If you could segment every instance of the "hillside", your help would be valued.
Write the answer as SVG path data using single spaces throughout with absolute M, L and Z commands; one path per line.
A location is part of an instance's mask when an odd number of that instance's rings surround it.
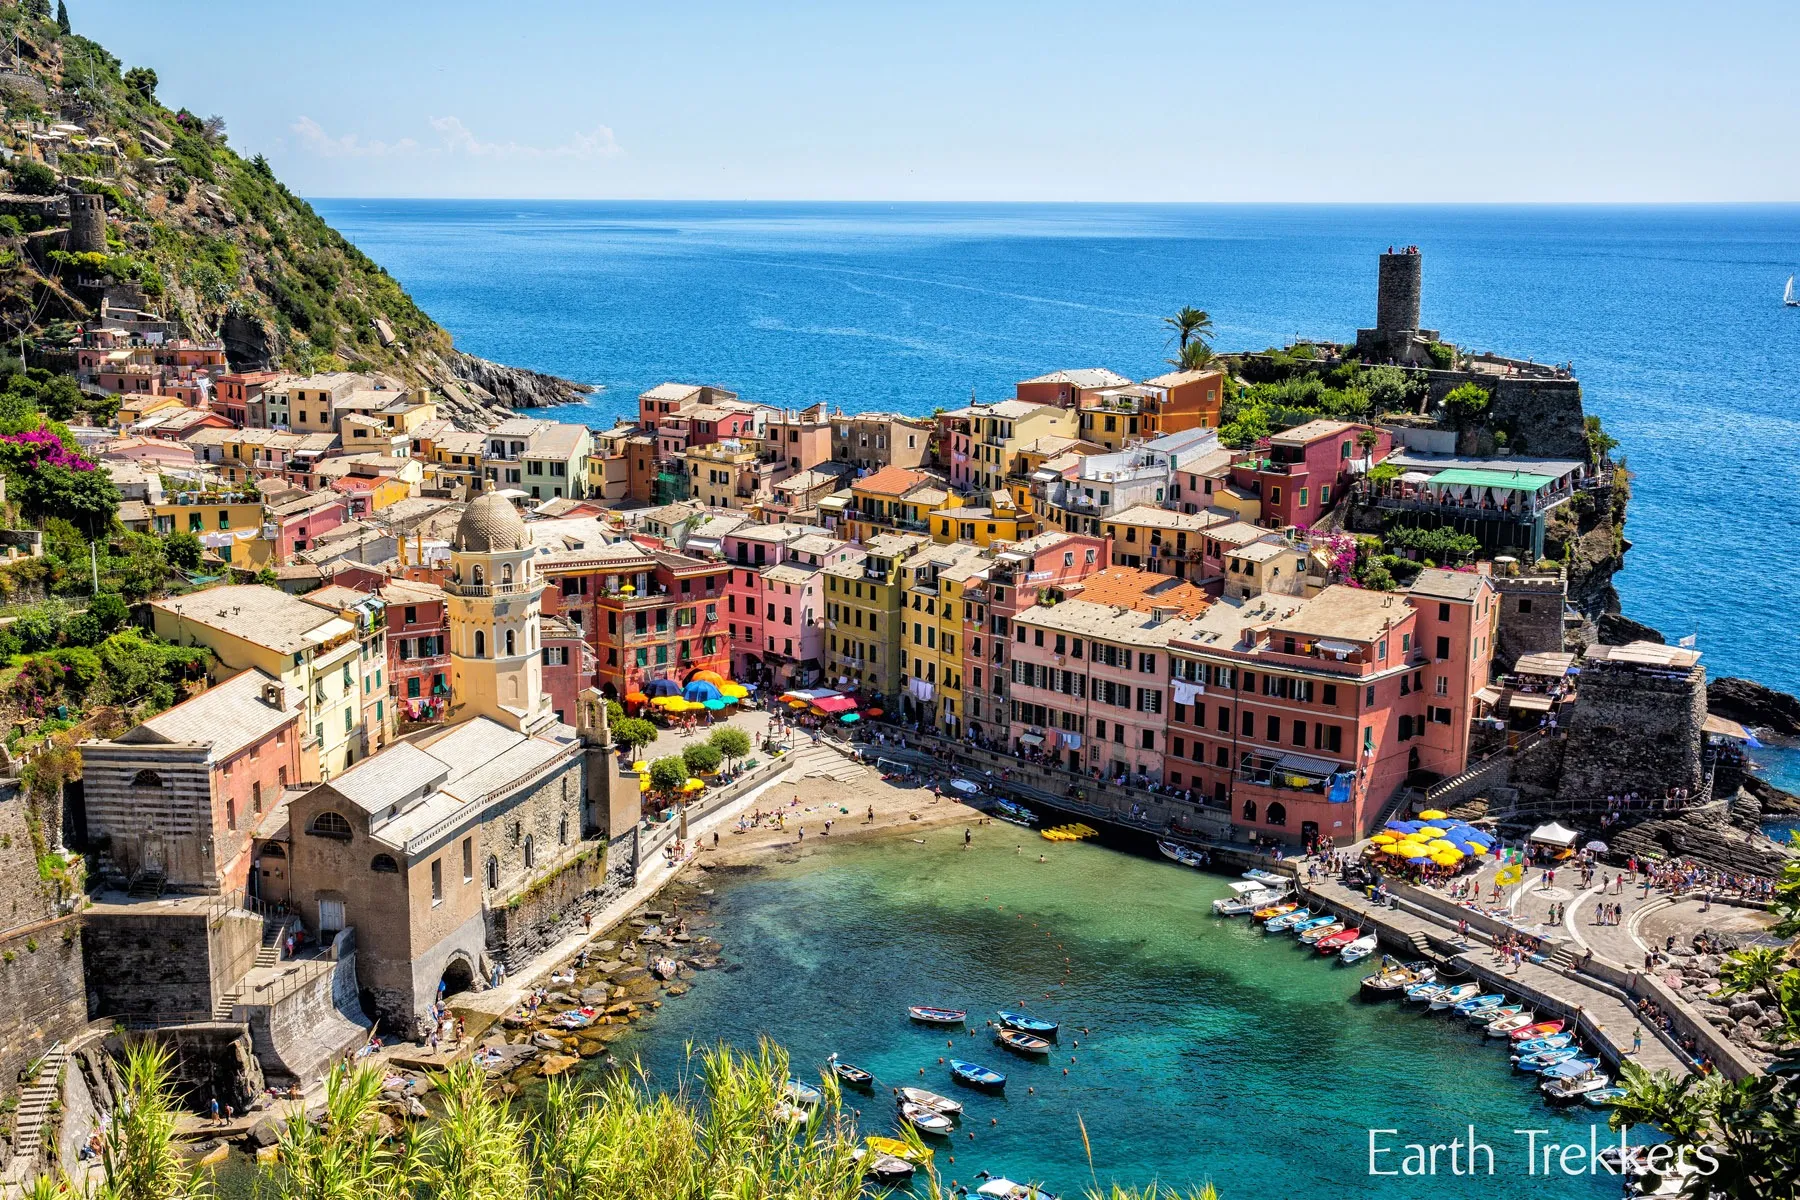
M 93 316 L 103 295 L 115 305 L 143 305 L 180 321 L 193 337 L 222 339 L 235 369 L 378 370 L 444 391 L 450 411 L 476 423 L 500 418 L 506 409 L 567 402 L 588 390 L 565 380 L 486 362 L 455 350 L 451 336 L 415 304 L 398 282 L 334 230 L 277 179 L 262 156 L 246 160 L 229 148 L 224 119 L 170 110 L 157 100 L 154 69 L 125 66 L 97 42 L 61 28 L 47 0 L 0 0 L 0 96 L 7 119 L 0 136 L 8 157 L 6 195 L 0 197 L 0 316 L 8 340 L 65 341 L 72 324 Z M 81 251 L 68 238 L 70 192 L 104 196 L 107 222 L 105 249 Z

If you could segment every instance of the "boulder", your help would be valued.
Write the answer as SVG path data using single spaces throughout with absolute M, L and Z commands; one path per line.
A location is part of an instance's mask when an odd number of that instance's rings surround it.
M 580 995 L 582 1005 L 599 1005 L 605 1003 L 609 996 L 609 989 L 603 985 L 585 988 Z
M 272 1147 L 279 1143 L 285 1125 L 284 1121 L 270 1114 L 258 1120 L 248 1131 L 248 1140 L 258 1147 Z
M 579 1064 L 579 1057 L 566 1054 L 551 1054 L 544 1057 L 540 1063 L 540 1072 L 545 1076 L 554 1076 L 563 1074 Z
M 1707 687 L 1708 711 L 1747 725 L 1765 727 L 1781 735 L 1800 735 L 1800 699 L 1746 679 L 1726 676 L 1710 680 Z
M 546 1032 L 540 1032 L 532 1035 L 530 1043 L 534 1048 L 555 1052 L 561 1051 L 563 1044 L 560 1039 Z
M 1764 1015 L 1763 1007 L 1756 1001 L 1745 998 L 1739 998 L 1731 1004 L 1728 1010 L 1728 1014 L 1733 1021 L 1760 1020 Z

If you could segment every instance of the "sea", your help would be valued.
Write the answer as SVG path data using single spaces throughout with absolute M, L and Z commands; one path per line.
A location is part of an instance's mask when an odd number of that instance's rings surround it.
M 1617 1197 L 1620 1184 L 1609 1176 L 1544 1174 L 1543 1145 L 1607 1144 L 1602 1113 L 1544 1105 L 1531 1076 L 1513 1072 L 1503 1046 L 1457 1018 L 1357 996 L 1369 963 L 1349 968 L 1281 935 L 1211 914 L 1210 901 L 1227 894 L 1226 879 L 1092 844 L 1053 843 L 1004 824 L 977 828 L 966 852 L 960 827 L 932 830 L 918 840 L 851 843 L 771 866 L 710 872 L 713 926 L 729 967 L 697 974 L 692 988 L 611 1049 L 662 1087 L 693 1079 L 689 1051 L 722 1041 L 748 1048 L 767 1036 L 789 1050 L 795 1076 L 816 1080 L 831 1053 L 876 1075 L 873 1094 L 845 1093 L 863 1132 L 893 1132 L 892 1087 L 912 1085 L 956 1096 L 966 1107 L 959 1132 L 936 1150 L 941 1176 L 973 1188 L 977 1171 L 1041 1183 L 1067 1198 L 1117 1184 L 1191 1189 L 1212 1180 L 1224 1196 L 1340 1200 L 1350 1197 Z M 1024 1009 L 1062 1024 L 1053 1053 L 1028 1061 L 995 1046 L 986 1025 L 998 1009 Z M 1402 1169 L 1407 1146 L 1469 1142 L 1469 1130 L 1492 1151 L 1492 1173 L 1454 1174 L 1449 1150 L 1440 1151 L 1434 1176 L 1406 1178 L 1373 1173 Z M 956 1087 L 943 1060 L 955 1056 L 1006 1074 L 1004 1094 L 992 1097 Z M 976 1032 L 952 1034 L 908 1021 L 909 1003 L 965 1009 Z
M 1601 415 L 1635 475 L 1626 570 L 1616 580 L 1627 613 L 1675 639 L 1696 634 L 1710 673 L 1748 676 L 1784 691 L 1800 691 L 1800 576 L 1792 551 L 1800 525 L 1800 309 L 1782 306 L 1784 280 L 1800 267 L 1800 206 L 1656 207 L 1445 207 L 441 201 L 334 199 L 314 201 L 319 213 L 395 276 L 467 351 L 600 386 L 591 402 L 544 414 L 605 427 L 635 411 L 636 393 L 665 379 L 714 383 L 775 406 L 829 405 L 915 414 L 1009 396 L 1016 381 L 1059 368 L 1103 365 L 1138 379 L 1162 372 L 1172 351 L 1161 317 L 1187 304 L 1210 312 L 1219 349 L 1258 349 L 1300 336 L 1346 340 L 1374 320 L 1376 254 L 1392 245 L 1417 244 L 1424 255 L 1424 322 L 1461 346 L 1574 365 L 1588 410 Z

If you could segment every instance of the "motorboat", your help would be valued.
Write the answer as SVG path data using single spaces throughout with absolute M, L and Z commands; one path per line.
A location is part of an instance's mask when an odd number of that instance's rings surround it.
M 1459 1001 L 1454 1006 L 1454 1010 L 1458 1015 L 1466 1017 L 1477 1010 L 1500 1006 L 1505 1003 L 1505 996 L 1500 993 L 1485 993 Z
M 916 1169 L 913 1163 L 897 1156 L 875 1153 L 864 1147 L 859 1147 L 852 1151 L 852 1155 L 862 1165 L 864 1175 L 879 1184 L 891 1186 L 902 1184 L 914 1174 Z
M 1264 926 L 1266 932 L 1279 932 L 1310 919 L 1314 915 L 1309 908 L 1295 908 L 1290 911 L 1283 913 L 1268 920 Z
M 1322 954 L 1328 955 L 1336 953 L 1354 942 L 1363 935 L 1360 929 L 1345 928 L 1318 939 L 1313 945 Z
M 897 1158 L 916 1164 L 932 1161 L 935 1152 L 929 1147 L 920 1147 L 916 1148 L 904 1140 L 883 1135 L 871 1135 L 865 1138 L 865 1143 L 872 1152 Z
M 831 1068 L 833 1073 L 845 1086 L 865 1091 L 872 1090 L 875 1077 L 868 1071 L 849 1063 L 838 1061 L 834 1055 L 831 1060 Z
M 1252 912 L 1252 919 L 1257 922 L 1265 922 L 1297 910 L 1299 906 L 1296 902 L 1289 900 L 1282 900 Z
M 1191 868 L 1199 869 L 1204 865 L 1200 856 L 1192 850 L 1178 844 L 1158 839 L 1157 846 L 1159 851 L 1165 858 Z
M 975 1195 L 993 1200 L 1059 1200 L 1056 1195 L 1034 1185 L 1017 1183 L 1001 1176 L 988 1179 L 973 1191 Z
M 1473 1011 L 1467 1015 L 1471 1023 L 1485 1025 L 1524 1012 L 1522 1004 L 1515 1003 L 1504 1005 L 1495 1005 Z
M 1592 1108 L 1604 1108 L 1609 1107 L 1626 1095 L 1626 1089 L 1614 1086 L 1586 1092 L 1581 1098 L 1583 1103 Z
M 1378 935 L 1371 933 L 1359 937 L 1344 947 L 1339 953 L 1340 960 L 1346 964 L 1354 964 L 1369 956 L 1378 948 Z
M 1510 1031 L 1508 1036 L 1515 1042 L 1525 1041 L 1559 1034 L 1565 1029 L 1567 1022 L 1559 1019 L 1539 1022 L 1520 1029 Z
M 952 1058 L 949 1063 L 952 1079 L 965 1086 L 984 1090 L 997 1091 L 1004 1089 L 1006 1081 L 1004 1074 L 982 1065 L 970 1061 Z
M 1365 977 L 1361 985 L 1361 995 L 1372 998 L 1383 998 L 1399 994 L 1407 988 L 1420 983 L 1430 983 L 1435 977 L 1435 969 L 1421 961 L 1401 965 L 1389 956 L 1383 956 L 1382 968 L 1377 974 Z
M 1430 1008 L 1435 1011 L 1450 1009 L 1463 1001 L 1471 998 L 1478 994 L 1480 985 L 1473 983 L 1465 983 L 1448 987 L 1430 1001 Z
M 1259 868 L 1253 868 L 1242 873 L 1242 879 L 1261 881 L 1270 884 L 1284 884 L 1290 881 L 1291 877 Z
M 1040 819 L 1035 812 L 1018 803 L 1004 799 L 996 799 L 996 816 L 1010 823 L 1026 827 L 1034 827 Z
M 1526 1055 L 1515 1055 L 1512 1060 L 1515 1070 L 1528 1073 L 1542 1071 L 1547 1068 L 1580 1056 L 1580 1049 L 1572 1047 L 1556 1049 L 1541 1051 Z
M 899 1114 L 901 1119 L 920 1133 L 926 1135 L 947 1137 L 953 1132 L 954 1124 L 951 1118 L 933 1109 L 903 1101 L 899 1106 Z
M 1558 1034 L 1552 1036 L 1532 1039 L 1516 1044 L 1513 1048 L 1515 1055 L 1524 1056 L 1568 1047 L 1575 1041 L 1572 1034 Z
M 1059 1023 L 1033 1017 L 1020 1012 L 1003 1010 L 996 1014 L 1002 1025 L 1007 1028 L 1054 1040 L 1059 1028 Z
M 1286 893 L 1270 889 L 1261 889 L 1245 895 L 1213 900 L 1213 911 L 1219 916 L 1236 916 L 1252 913 L 1261 908 L 1270 906 L 1280 901 Z
M 1612 1079 L 1606 1074 L 1596 1070 L 1597 1060 L 1573 1060 L 1546 1070 L 1538 1088 L 1550 1103 L 1570 1103 L 1580 1100 L 1588 1094 L 1612 1086 Z M 1566 1074 L 1560 1073 L 1568 1068 L 1578 1068 Z
M 941 1026 L 961 1025 L 966 1023 L 967 1013 L 963 1010 L 953 1010 L 928 1006 L 909 1006 L 907 1012 L 913 1021 L 925 1024 Z
M 1486 1035 L 1492 1037 L 1509 1037 L 1515 1030 L 1524 1029 L 1536 1023 L 1536 1014 L 1530 1010 L 1517 1012 L 1490 1022 L 1486 1025 Z
M 896 1088 L 896 1094 L 902 1102 L 914 1104 L 953 1117 L 959 1116 L 963 1111 L 963 1106 L 959 1101 L 925 1089 L 910 1087 Z
M 996 1041 L 1006 1048 L 1022 1055 L 1035 1056 L 1048 1054 L 1051 1048 L 1051 1043 L 1043 1038 L 1017 1030 L 1002 1028 L 995 1033 Z
M 1412 984 L 1404 988 L 1404 1000 L 1413 1003 L 1428 1003 L 1447 990 L 1446 986 L 1432 981 L 1425 981 Z

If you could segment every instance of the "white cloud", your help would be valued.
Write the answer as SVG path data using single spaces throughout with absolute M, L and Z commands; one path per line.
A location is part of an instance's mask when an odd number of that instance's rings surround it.
M 565 142 L 549 147 L 514 141 L 501 142 L 481 141 L 457 116 L 433 117 L 429 123 L 442 139 L 445 151 L 481 157 L 543 159 L 547 158 L 588 159 L 608 157 L 622 152 L 612 129 L 604 125 L 598 125 L 590 132 L 578 133 Z
M 417 141 L 409 137 L 394 142 L 364 141 L 354 133 L 332 138 L 313 118 L 302 116 L 290 128 L 300 139 L 302 146 L 308 151 L 321 157 L 336 158 L 377 158 L 416 154 L 420 148 Z

